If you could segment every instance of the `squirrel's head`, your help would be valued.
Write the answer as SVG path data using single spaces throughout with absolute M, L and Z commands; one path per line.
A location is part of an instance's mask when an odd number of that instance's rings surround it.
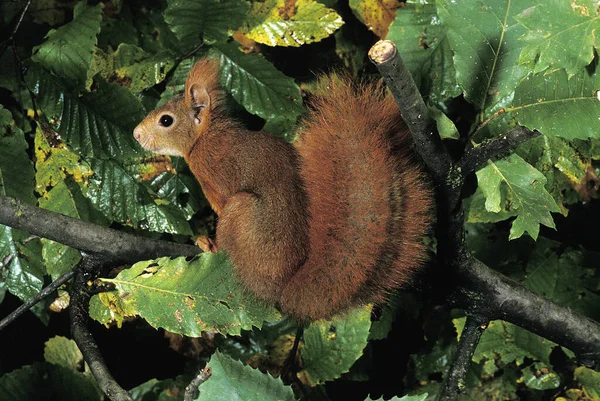
M 146 149 L 161 154 L 175 156 L 184 156 L 188 153 L 197 137 L 208 131 L 209 122 L 211 113 L 221 103 L 222 95 L 219 83 L 218 72 L 218 62 L 208 58 L 203 58 L 196 63 L 188 75 L 185 86 L 185 95 L 171 100 L 161 107 L 151 112 L 134 130 L 134 138 Z
M 160 154 L 174 156 L 184 156 L 189 150 L 196 136 L 194 130 L 194 126 L 185 107 L 184 97 L 178 97 L 170 100 L 165 105 L 151 112 L 138 125 L 134 130 L 134 137 L 144 149 Z

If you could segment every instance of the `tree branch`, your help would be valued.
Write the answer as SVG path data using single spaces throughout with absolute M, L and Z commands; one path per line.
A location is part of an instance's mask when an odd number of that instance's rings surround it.
M 463 178 L 467 176 L 476 170 L 480 166 L 488 160 L 505 154 L 516 147 L 520 144 L 539 135 L 539 130 L 532 131 L 524 127 L 518 126 L 510 130 L 507 134 L 485 141 L 478 146 L 469 150 L 457 163 L 457 168 L 460 172 Z
M 0 195 L 0 224 L 19 229 L 38 236 L 52 240 L 85 252 L 99 254 L 111 259 L 115 264 L 122 263 L 129 263 L 166 256 L 182 256 L 191 257 L 201 252 L 200 248 L 190 245 L 186 245 L 146 238 L 104 227 L 26 204 L 16 199 Z
M 521 284 L 491 269 L 477 259 L 471 257 L 459 266 L 459 285 L 455 294 L 456 306 L 473 314 L 483 315 L 491 320 L 500 319 L 510 322 L 568 348 L 576 354 L 579 361 L 583 364 L 591 367 L 600 363 L 600 323 L 588 318 L 532 292 Z
M 71 279 L 74 275 L 74 271 L 69 271 L 61 276 L 55 280 L 50 284 L 39 292 L 35 296 L 24 303 L 6 317 L 0 321 L 0 331 L 2 330 L 11 323 L 35 305 L 44 298 L 60 287 L 62 285 Z
M 210 367 L 206 366 L 205 368 L 199 370 L 198 374 L 194 378 L 186 388 L 184 396 L 184 401 L 193 401 L 198 397 L 199 393 L 199 386 L 208 380 L 212 376 L 212 371 Z
M 407 125 L 413 137 L 415 149 L 422 158 L 429 170 L 436 186 L 445 187 L 447 175 L 451 168 L 451 162 L 450 157 L 437 131 L 436 123 L 430 116 L 429 111 L 420 94 L 418 89 L 398 52 L 394 43 L 388 40 L 376 42 L 369 52 L 369 56 L 378 69 L 388 87 L 392 93 L 399 107 L 401 114 Z
M 32 0 L 28 0 L 20 14 L 18 20 L 9 37 L 5 42 L 0 48 L 0 58 L 2 57 L 7 48 L 9 44 L 14 38 L 23 20 L 25 14 L 30 6 L 32 2 Z
M 460 392 L 464 390 L 466 377 L 473 355 L 481 337 L 489 322 L 487 318 L 477 315 L 468 315 L 466 321 L 465 326 L 462 332 L 454 359 L 441 389 L 439 401 L 451 401 L 456 400 Z
M 110 373 L 97 345 L 88 329 L 88 313 L 89 303 L 91 296 L 87 289 L 87 283 L 94 280 L 98 275 L 108 264 L 112 264 L 110 259 L 103 258 L 98 255 L 91 254 L 87 255 L 83 254 L 82 259 L 75 269 L 75 274 L 71 296 L 70 311 L 71 333 L 72 337 L 77 344 L 83 355 L 85 360 L 98 383 L 101 390 L 113 401 L 132 401 L 132 399 L 126 391 L 121 387 L 117 383 Z

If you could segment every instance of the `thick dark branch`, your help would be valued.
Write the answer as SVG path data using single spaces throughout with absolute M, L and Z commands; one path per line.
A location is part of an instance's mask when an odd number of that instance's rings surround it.
M 113 263 L 130 263 L 165 256 L 192 256 L 201 252 L 199 248 L 191 245 L 186 245 L 146 238 L 122 232 L 32 206 L 10 197 L 0 196 L 0 224 L 9 226 L 45 238 L 53 240 L 81 251 L 99 254 L 111 259 Z
M 129 395 L 123 388 L 119 386 L 110 373 L 97 345 L 88 329 L 88 313 L 89 303 L 91 295 L 87 290 L 87 283 L 95 279 L 100 271 L 105 267 L 106 259 L 103 259 L 97 255 L 83 255 L 82 260 L 76 268 L 71 295 L 70 311 L 71 333 L 72 337 L 77 344 L 85 359 L 101 390 L 113 401 L 133 401 Z
M 465 387 L 465 379 L 474 353 L 482 334 L 489 322 L 486 318 L 476 315 L 471 315 L 467 317 L 464 329 L 463 329 L 454 359 L 443 385 L 440 394 L 439 401 L 451 401 L 456 400 L 459 394 Z
M 69 271 L 61 276 L 43 289 L 37 294 L 8 315 L 8 316 L 0 321 L 0 331 L 3 329 L 24 313 L 30 309 L 40 301 L 68 281 L 74 276 L 74 271 Z
M 517 126 L 504 135 L 485 141 L 478 146 L 468 151 L 457 164 L 457 168 L 464 178 L 473 172 L 488 160 L 500 156 L 504 155 L 515 148 L 520 144 L 541 134 L 539 131 L 532 131 L 524 127 Z
M 513 323 L 534 333 L 568 348 L 576 354 L 579 361 L 588 366 L 600 365 L 600 323 L 597 322 L 535 294 L 519 283 L 491 269 L 476 259 L 471 257 L 458 268 L 459 274 L 459 287 L 456 294 L 457 306 L 471 313 L 485 316 L 490 319 L 500 319 Z
M 394 97 L 400 109 L 401 114 L 413 137 L 415 149 L 429 169 L 436 186 L 441 187 L 446 186 L 446 178 L 451 168 L 451 162 L 450 157 L 437 131 L 435 120 L 431 118 L 427 107 L 421 96 L 417 87 L 402 60 L 393 42 L 386 40 L 377 42 L 369 51 L 369 56 L 376 66 Z

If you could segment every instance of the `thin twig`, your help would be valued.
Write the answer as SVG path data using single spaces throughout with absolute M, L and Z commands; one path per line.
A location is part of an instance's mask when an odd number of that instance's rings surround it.
M 193 401 L 198 397 L 199 393 L 199 386 L 205 382 L 210 378 L 212 374 L 212 370 L 209 365 L 204 368 L 199 370 L 198 374 L 194 378 L 186 388 L 184 396 L 184 401 Z
M 91 297 L 87 289 L 87 283 L 94 280 L 104 268 L 113 263 L 111 259 L 106 259 L 94 254 L 83 254 L 82 259 L 76 268 L 71 296 L 70 314 L 71 332 L 72 338 L 76 342 L 100 388 L 108 398 L 114 401 L 133 401 L 129 395 L 114 379 L 108 369 L 98 346 L 88 328 L 88 323 L 89 319 L 88 312 L 90 297 Z
M 466 177 L 488 160 L 503 155 L 517 147 L 520 144 L 541 134 L 538 130 L 533 131 L 521 126 L 516 126 L 507 133 L 498 137 L 485 141 L 476 147 L 471 149 L 463 155 L 460 161 L 457 162 L 457 168 L 463 177 Z
M 466 320 L 465 326 L 462 332 L 454 359 L 441 389 L 439 401 L 452 401 L 456 400 L 460 392 L 464 390 L 467 373 L 471 363 L 472 358 L 482 334 L 489 322 L 486 318 L 476 315 L 469 315 Z
M 9 37 L 2 46 L 0 50 L 0 58 L 2 57 L 8 46 L 10 42 L 12 42 L 21 24 L 25 14 L 32 2 L 32 0 L 28 0 L 24 7 L 14 28 L 10 36 Z
M 72 270 L 61 276 L 55 280 L 50 284 L 39 292 L 35 296 L 24 303 L 6 317 L 0 321 L 0 331 L 2 330 L 11 323 L 24 313 L 29 310 L 41 300 L 50 294 L 62 285 L 71 279 L 74 275 L 74 271 Z

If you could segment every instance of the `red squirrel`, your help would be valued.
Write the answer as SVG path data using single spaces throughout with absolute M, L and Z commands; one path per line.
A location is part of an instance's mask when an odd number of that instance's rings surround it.
M 216 60 L 205 58 L 197 62 L 190 72 L 185 85 L 185 96 L 173 99 L 149 114 L 135 129 L 134 136 L 144 148 L 160 154 L 183 156 L 200 184 L 205 195 L 218 217 L 216 241 L 203 237 L 197 242 L 204 251 L 228 250 L 239 281 L 259 298 L 276 305 L 284 312 L 303 322 L 329 317 L 354 306 L 367 303 L 382 303 L 392 290 L 407 283 L 423 262 L 426 250 L 422 240 L 429 227 L 432 193 L 423 174 L 413 159 L 408 132 L 393 98 L 386 94 L 381 83 L 354 83 L 343 76 L 321 81 L 326 86 L 311 104 L 310 111 L 300 126 L 298 138 L 293 145 L 263 132 L 248 131 L 226 113 L 223 92 L 219 84 L 219 66 Z

